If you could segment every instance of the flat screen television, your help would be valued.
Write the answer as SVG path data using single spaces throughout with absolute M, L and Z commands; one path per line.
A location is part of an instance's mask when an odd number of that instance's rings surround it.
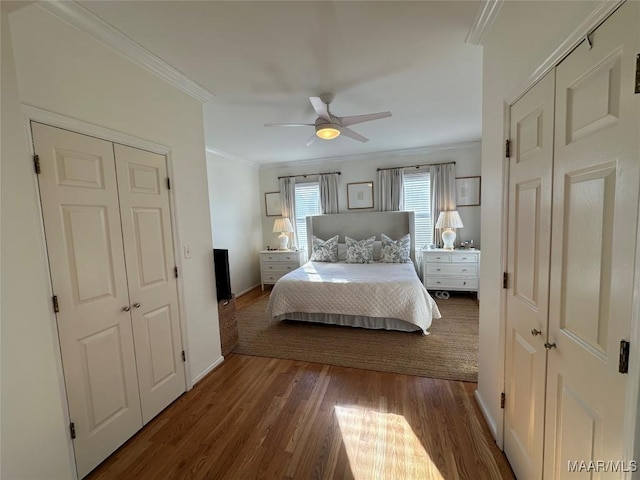
M 232 299 L 229 265 L 228 249 L 213 249 L 214 257 L 214 264 L 216 284 L 216 294 L 218 302 Z

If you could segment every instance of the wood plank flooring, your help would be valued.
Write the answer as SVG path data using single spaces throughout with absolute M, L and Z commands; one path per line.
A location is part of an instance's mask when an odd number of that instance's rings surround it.
M 166 409 L 87 477 L 93 479 L 254 479 L 402 479 L 510 479 L 514 477 L 504 456 L 495 445 L 473 397 L 476 384 L 346 368 L 313 363 L 231 354 L 222 365 Z M 259 298 L 264 294 L 260 290 L 236 301 L 241 307 Z

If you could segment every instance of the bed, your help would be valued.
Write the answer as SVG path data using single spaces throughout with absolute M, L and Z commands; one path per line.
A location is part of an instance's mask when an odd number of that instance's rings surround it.
M 414 263 L 388 263 L 376 262 L 368 264 L 337 262 L 320 262 L 310 261 L 278 280 L 271 293 L 267 310 L 268 316 L 275 321 L 288 320 L 324 323 L 366 328 L 406 331 L 418 331 L 427 334 L 433 318 L 441 318 L 438 308 L 417 276 Z M 360 239 L 375 235 L 378 240 L 382 232 L 395 239 L 409 233 L 411 238 L 411 260 L 415 259 L 412 212 L 371 212 L 373 213 L 322 215 L 307 218 L 307 228 L 309 239 L 314 235 L 320 238 L 328 238 L 338 233 L 340 242 L 344 242 L 345 236 Z

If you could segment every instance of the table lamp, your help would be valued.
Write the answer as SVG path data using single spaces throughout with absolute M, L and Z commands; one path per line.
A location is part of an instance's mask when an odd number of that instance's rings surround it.
M 437 220 L 436 227 L 445 229 L 442 233 L 443 248 L 446 250 L 453 250 L 453 246 L 456 236 L 455 228 L 463 228 L 463 224 L 458 212 L 454 210 L 455 211 L 441 211 Z
M 289 232 L 293 232 L 293 228 L 291 222 L 289 218 L 284 217 L 276 219 L 274 223 L 273 232 L 280 232 L 280 235 L 278 236 L 279 246 L 279 250 L 288 250 L 288 245 L 289 239 L 287 233 Z

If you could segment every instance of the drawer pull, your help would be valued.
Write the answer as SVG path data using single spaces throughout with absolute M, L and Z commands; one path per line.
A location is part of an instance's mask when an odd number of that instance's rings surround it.
M 438 269 L 435 270 L 438 271 L 438 272 L 442 270 L 438 268 Z
M 441 282 L 439 281 L 436 282 L 437 284 L 441 284 Z
M 462 260 L 466 260 L 468 258 L 466 257 L 462 257 Z
M 438 258 L 438 260 L 442 258 L 440 257 L 436 257 L 437 260 Z
M 466 281 L 465 282 L 464 280 L 463 285 L 466 285 Z
M 462 269 L 462 272 L 466 272 L 468 270 L 466 269 Z

